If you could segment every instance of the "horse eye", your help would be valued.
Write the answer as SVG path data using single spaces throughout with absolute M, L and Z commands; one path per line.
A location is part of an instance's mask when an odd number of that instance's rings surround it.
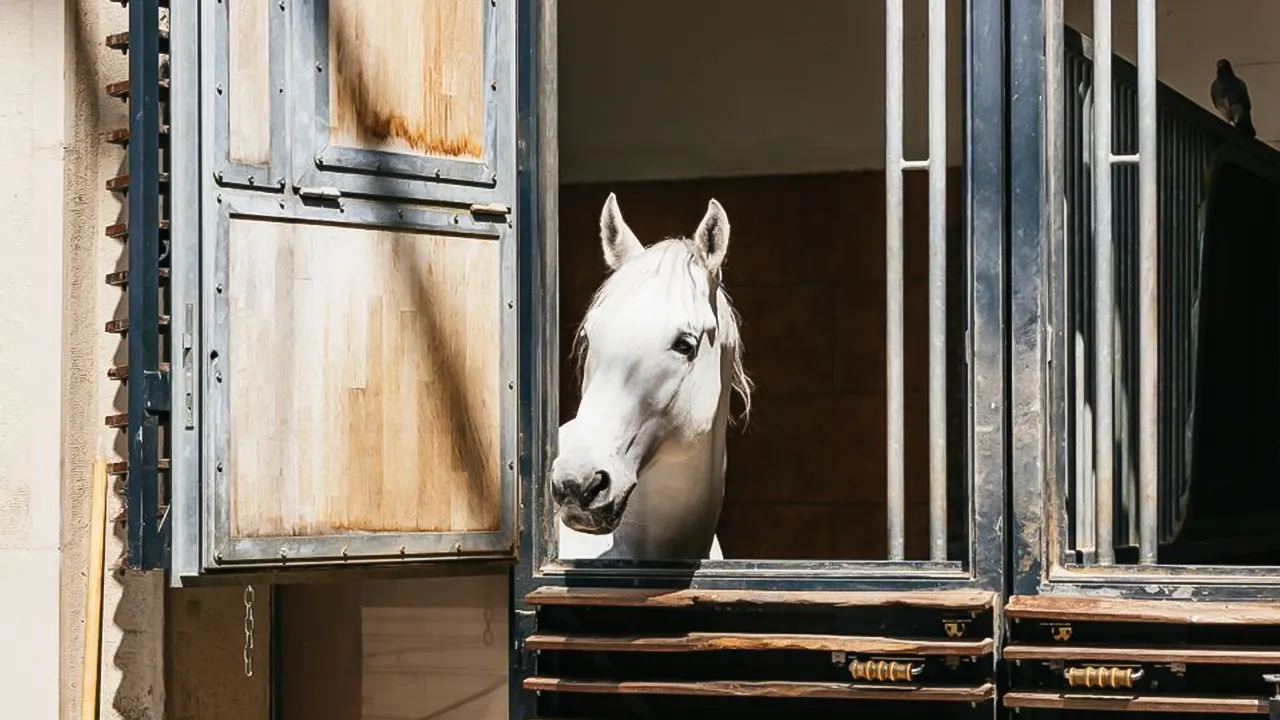
M 671 349 L 675 352 L 687 358 L 691 358 L 695 354 L 697 347 L 691 340 L 690 336 L 686 335 L 680 335 L 672 344 Z

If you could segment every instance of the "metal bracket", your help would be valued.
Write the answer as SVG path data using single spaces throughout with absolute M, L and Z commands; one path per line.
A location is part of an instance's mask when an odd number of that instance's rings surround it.
M 510 209 L 507 205 L 500 203 L 479 203 L 470 205 L 469 212 L 474 216 L 479 215 L 498 216 L 504 219 L 510 214 Z
M 1280 720 L 1280 674 L 1263 674 L 1263 680 L 1272 686 L 1272 695 L 1269 699 L 1269 716 L 1271 720 Z
M 296 192 L 300 197 L 312 199 L 332 201 L 340 200 L 343 194 L 339 188 L 333 187 L 297 187 Z

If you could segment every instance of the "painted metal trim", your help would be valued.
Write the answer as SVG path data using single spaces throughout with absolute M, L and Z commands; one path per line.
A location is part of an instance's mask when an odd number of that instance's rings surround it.
M 170 268 L 171 330 L 169 340 L 171 391 L 173 409 L 168 429 L 171 458 L 170 481 L 170 515 L 171 535 L 170 584 L 180 586 L 184 579 L 200 575 L 200 456 L 199 411 L 201 398 L 199 378 L 200 336 L 200 271 L 199 244 L 201 221 L 201 65 L 202 61 L 199 6 L 181 2 L 170 10 L 170 117 L 171 199 Z
M 160 189 L 161 155 L 159 145 L 160 115 L 159 0 L 134 0 L 129 6 L 130 49 L 128 63 L 131 88 L 128 104 L 130 139 L 128 149 L 129 183 L 127 200 L 129 281 L 126 295 L 128 307 L 128 413 L 126 505 L 127 566 L 147 570 L 164 568 L 168 562 L 166 534 L 170 518 L 160 519 L 160 460 L 163 444 L 160 435 L 161 415 L 169 414 L 169 380 L 161 371 L 159 257 Z

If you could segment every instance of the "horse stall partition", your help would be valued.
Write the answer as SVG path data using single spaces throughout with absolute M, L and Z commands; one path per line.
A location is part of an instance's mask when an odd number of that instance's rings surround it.
M 952 711 L 990 717 L 994 712 L 997 610 L 1004 563 L 1002 271 L 1003 135 L 1002 23 L 1000 2 L 883 4 L 806 3 L 784 13 L 769 2 L 528 2 L 521 103 L 537 150 L 522 181 L 523 255 L 531 267 L 522 363 L 536 386 L 521 417 L 544 436 L 524 477 L 521 555 L 513 594 L 513 717 L 846 716 L 851 708 L 924 717 Z M 687 264 L 695 292 L 711 292 L 710 312 L 724 338 L 739 326 L 745 369 L 754 385 L 750 416 L 728 430 L 723 509 L 708 551 L 664 555 L 620 534 L 610 512 L 646 502 L 642 467 L 625 465 L 639 434 L 597 458 L 581 448 L 593 429 L 604 436 L 632 398 L 602 395 L 616 363 L 628 363 L 631 389 L 659 371 L 624 353 L 678 308 L 628 273 L 628 261 L 658 277 L 664 257 Z M 719 343 L 673 325 L 670 349 L 693 361 Z M 877 106 L 880 22 L 884 27 L 885 116 L 866 110 Z M 628 334 L 609 334 L 610 322 L 586 316 L 589 306 L 598 318 L 613 312 Z M 798 38 L 771 49 L 781 22 Z M 745 410 L 744 393 L 734 393 L 720 412 Z M 722 359 L 721 393 L 731 379 L 746 387 Z M 565 519 L 606 534 L 570 533 Z M 740 323 L 719 312 L 732 297 Z M 728 227 L 728 262 L 718 266 Z
M 1273 242 L 1280 230 L 1280 152 L 1229 125 L 1156 78 L 1157 3 L 1147 0 L 1136 3 L 1137 53 L 1134 65 L 1114 54 L 1111 1 L 1094 0 L 1091 39 L 1064 25 L 1063 3 L 1011 5 L 1011 50 L 1013 183 L 1044 198 L 1011 204 L 1011 308 L 1012 596 L 1004 609 L 1007 638 L 1000 655 L 1013 664 L 1002 705 L 1021 710 L 1276 715 L 1280 605 L 1273 600 L 1280 582 L 1276 528 L 1267 511 L 1276 499 L 1276 394 L 1280 386 L 1280 271 Z

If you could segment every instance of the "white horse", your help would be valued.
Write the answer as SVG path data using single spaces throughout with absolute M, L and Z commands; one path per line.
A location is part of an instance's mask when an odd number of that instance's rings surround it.
M 730 420 L 730 390 L 737 389 L 749 411 L 751 386 L 742 366 L 738 319 L 719 280 L 729 241 L 729 222 L 723 209 L 713 198 L 693 238 L 670 238 L 645 248 L 624 221 L 612 193 L 602 209 L 600 227 L 605 261 L 612 272 L 593 297 L 575 342 L 586 344 L 581 400 L 576 416 L 559 429 L 559 453 L 552 465 L 552 495 L 558 510 L 559 559 L 691 560 L 723 557 L 715 532 L 722 507 L 726 466 L 726 430 Z

